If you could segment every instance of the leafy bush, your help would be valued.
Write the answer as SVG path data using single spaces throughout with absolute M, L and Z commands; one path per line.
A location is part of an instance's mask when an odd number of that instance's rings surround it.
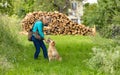
M 14 68 L 12 63 L 9 62 L 5 57 L 6 56 L 0 56 L 0 71 L 3 71 L 0 73 L 4 74 L 6 70 L 7 71 L 9 69 L 10 69 Z
M 90 59 L 89 58 L 87 64 L 91 69 L 95 69 L 100 73 L 104 73 L 108 75 L 119 75 L 120 73 L 120 61 L 119 63 L 120 59 L 120 41 L 118 40 L 113 40 L 115 41 L 111 40 L 113 41 L 109 40 L 105 41 L 107 40 L 101 40 L 103 43 L 97 41 L 99 40 L 100 41 L 100 39 L 99 39 L 95 41 L 98 43 L 97 46 L 92 48 L 93 52 L 92 54 L 91 52 L 92 55 Z
M 10 45 L 14 43 L 16 43 L 18 37 L 17 36 L 18 32 L 20 28 L 19 21 L 19 20 L 15 18 L 18 18 L 14 15 L 10 17 L 6 15 L 0 15 L 1 19 L 0 17 L 0 27 L 1 25 L 0 30 L 0 34 L 1 32 L 0 37 L 0 41 L 2 45 L 3 43 L 8 45 L 9 44 Z
M 16 60 L 16 58 L 20 51 L 19 48 L 19 41 L 17 41 L 21 38 L 18 37 L 18 31 L 20 30 L 20 26 L 19 23 L 20 25 L 19 21 L 20 22 L 18 18 L 14 15 L 10 17 L 6 15 L 1 15 L 0 13 L 0 18 L 1 16 L 0 21 L 0 55 L 3 57 L 0 57 L 0 72 L 3 73 L 3 70 L 7 70 L 11 68 L 12 62 L 13 64 Z M 5 65 L 2 65 L 3 64 Z
M 21 39 L 17 36 L 20 35 L 18 33 L 20 29 L 20 22 L 18 18 L 14 15 L 10 17 L 6 15 L 0 15 L 1 19 L 0 17 L 0 55 L 5 56 L 5 58 L 9 61 L 14 63 L 16 61 L 16 57 L 19 57 L 17 55 L 21 53 L 19 53 L 21 49 L 18 39 L 19 40 Z
M 116 38 L 120 36 L 120 25 L 111 25 L 107 26 L 103 26 L 105 27 L 103 28 L 99 31 L 102 36 L 108 38 Z
M 120 46 L 116 46 L 118 47 L 110 47 L 110 50 L 107 50 L 107 48 L 101 49 L 103 48 L 95 48 L 91 49 L 93 50 L 93 57 L 88 61 L 90 62 L 88 62 L 90 67 L 96 69 L 101 72 L 104 72 L 108 74 L 115 74 L 113 75 L 119 74 L 120 66 L 120 61 L 119 63 L 120 59 Z
M 85 5 L 85 9 L 84 10 L 85 12 L 82 18 L 84 20 L 83 23 L 88 26 L 96 25 L 98 32 L 100 32 L 101 35 L 108 38 L 113 38 L 119 35 L 120 35 L 120 15 L 119 10 L 120 10 L 119 6 L 120 7 L 119 3 L 120 5 L 120 1 L 116 0 L 97 0 L 98 2 L 97 4 L 93 4 Z
M 14 7 L 12 3 L 12 0 L 0 0 L 0 13 L 5 14 L 12 15 L 14 11 L 13 9 Z

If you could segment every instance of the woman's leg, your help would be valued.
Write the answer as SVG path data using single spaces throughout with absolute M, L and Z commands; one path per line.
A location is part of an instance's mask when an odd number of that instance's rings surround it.
M 40 40 L 40 47 L 42 48 L 43 52 L 44 58 L 48 58 L 47 49 L 43 41 L 44 40 Z
M 39 40 L 38 40 L 33 36 L 32 35 L 32 40 L 34 44 L 36 50 L 34 54 L 34 59 L 37 59 L 39 55 L 40 51 L 40 45 Z

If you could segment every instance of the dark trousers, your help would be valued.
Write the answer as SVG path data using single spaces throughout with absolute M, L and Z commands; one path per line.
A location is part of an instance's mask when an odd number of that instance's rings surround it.
M 34 59 L 37 59 L 39 55 L 40 51 L 40 48 L 42 48 L 43 52 L 44 58 L 48 58 L 47 51 L 47 49 L 43 41 L 44 40 L 40 40 L 36 39 L 33 35 L 32 38 L 32 40 L 34 45 L 36 49 L 34 56 Z

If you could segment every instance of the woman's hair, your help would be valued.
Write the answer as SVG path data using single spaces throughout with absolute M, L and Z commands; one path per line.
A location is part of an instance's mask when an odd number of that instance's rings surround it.
M 45 17 L 44 15 L 41 19 L 41 21 L 46 20 L 47 20 L 48 24 L 49 23 L 51 22 L 51 18 L 48 16 Z

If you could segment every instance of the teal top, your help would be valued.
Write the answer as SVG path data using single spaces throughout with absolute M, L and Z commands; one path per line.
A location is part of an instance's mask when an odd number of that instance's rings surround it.
M 44 34 L 43 29 L 44 25 L 43 25 L 42 21 L 36 21 L 33 26 L 32 31 L 35 32 L 38 30 L 39 35 L 43 38 L 44 38 Z

